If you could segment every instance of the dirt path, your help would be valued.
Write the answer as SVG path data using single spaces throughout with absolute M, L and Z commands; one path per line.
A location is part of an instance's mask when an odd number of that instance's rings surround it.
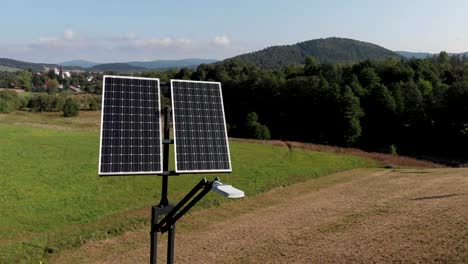
M 222 206 L 215 209 L 200 211 L 185 217 L 176 236 L 175 263 L 294 263 L 407 262 L 468 263 L 468 169 L 423 169 L 387 170 L 361 169 L 337 174 L 300 184 L 274 190 L 265 194 Z M 64 252 L 52 261 L 58 263 L 148 263 L 148 229 L 128 233 L 109 240 L 91 243 L 77 250 Z M 162 245 L 159 250 L 165 255 L 165 249 Z

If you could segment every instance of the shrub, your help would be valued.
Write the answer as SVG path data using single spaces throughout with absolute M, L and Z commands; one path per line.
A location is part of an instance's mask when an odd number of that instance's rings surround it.
M 41 93 L 43 94 L 36 95 L 29 100 L 29 104 L 28 105 L 31 110 L 31 111 L 38 112 L 58 112 L 63 110 L 64 105 L 67 98 L 65 95 L 53 94 L 49 94 Z
M 92 111 L 100 110 L 100 106 L 99 103 L 95 97 L 90 97 L 88 100 L 89 104 L 89 108 L 88 109 Z
M 32 111 L 37 112 L 41 112 L 52 111 L 53 102 L 52 101 L 52 97 L 46 94 L 39 94 L 41 95 L 34 96 L 29 102 L 29 107 Z
M 83 94 L 81 95 L 73 97 L 78 104 L 80 110 L 89 110 L 93 111 L 100 110 L 101 104 L 101 100 L 100 96 L 96 95 L 87 94 Z
M 271 135 L 269 130 L 268 127 L 259 123 L 255 123 L 252 128 L 252 134 L 254 138 L 258 139 L 262 139 L 266 140 L 271 138 Z
M 81 101 L 81 105 L 80 109 L 87 110 L 95 111 L 100 109 L 100 99 L 98 96 L 94 95 L 88 95 L 80 97 Z
M 247 116 L 245 124 L 245 130 L 246 134 L 245 136 L 249 138 L 262 139 L 270 139 L 271 137 L 270 131 L 269 131 L 268 127 L 258 122 L 258 115 L 254 112 L 250 112 Z
M 389 154 L 396 156 L 398 155 L 397 152 L 397 146 L 394 144 L 393 144 L 389 146 Z
M 78 116 L 79 112 L 79 104 L 72 98 L 67 98 L 63 107 L 63 116 L 66 117 L 71 117 Z
M 13 91 L 7 90 L 3 90 L 1 91 L 0 92 L 0 112 L 4 113 L 8 113 L 18 109 L 21 105 L 20 99 L 17 93 Z
M 19 109 L 23 109 L 28 107 L 29 103 L 30 97 L 26 97 L 22 96 L 24 97 L 19 97 Z
M 67 97 L 60 95 L 50 95 L 50 99 L 51 103 L 49 112 L 50 111 L 54 111 L 55 112 L 62 111 L 67 98 Z

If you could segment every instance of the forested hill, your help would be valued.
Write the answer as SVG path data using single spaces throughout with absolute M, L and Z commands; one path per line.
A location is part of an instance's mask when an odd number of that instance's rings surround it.
M 392 51 L 371 43 L 364 42 L 351 39 L 331 37 L 333 38 L 317 39 L 303 42 L 292 45 L 270 47 L 263 50 L 234 57 L 233 59 L 239 59 L 263 68 L 271 69 L 293 64 L 304 64 L 307 56 L 312 56 L 320 63 L 346 63 L 357 62 L 367 60 L 379 60 L 388 57 L 400 57 L 400 55 Z
M 36 63 L 20 61 L 6 58 L 0 58 L 0 69 L 2 67 L 1 66 L 8 67 L 12 69 L 21 70 L 26 70 L 30 69 L 35 71 L 39 71 L 41 72 L 45 70 L 45 67 L 57 67 L 57 65 L 53 64 Z

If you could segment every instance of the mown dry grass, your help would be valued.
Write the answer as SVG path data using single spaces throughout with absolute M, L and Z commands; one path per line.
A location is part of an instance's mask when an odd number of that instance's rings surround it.
M 359 169 L 340 173 L 283 188 L 277 188 L 256 197 L 250 197 L 239 202 L 226 204 L 214 209 L 205 209 L 184 217 L 176 235 L 176 263 L 468 263 L 468 209 L 466 205 L 468 201 L 468 169 L 433 169 Z M 148 227 L 104 241 L 90 243 L 79 249 L 67 252 L 52 259 L 52 263 L 143 263 L 148 261 L 149 251 Z M 160 252 L 165 255 L 165 240 L 161 240 Z

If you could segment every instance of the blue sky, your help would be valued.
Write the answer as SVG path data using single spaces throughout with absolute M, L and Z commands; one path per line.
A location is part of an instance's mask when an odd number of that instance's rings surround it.
M 307 40 L 334 36 L 350 38 L 371 42 L 393 50 L 438 52 L 444 50 L 451 52 L 468 51 L 468 1 L 462 0 L 443 1 L 431 0 L 356 1 L 272 0 L 229 1 L 201 0 L 194 1 L 144 0 L 125 1 L 115 0 L 100 0 L 60 1 L 50 0 L 32 1 L 17 0 L 2 2 L 0 18 L 0 56 L 35 62 L 58 62 L 75 59 L 83 59 L 100 62 L 191 58 L 195 57 L 222 59 L 274 45 L 292 44 Z

